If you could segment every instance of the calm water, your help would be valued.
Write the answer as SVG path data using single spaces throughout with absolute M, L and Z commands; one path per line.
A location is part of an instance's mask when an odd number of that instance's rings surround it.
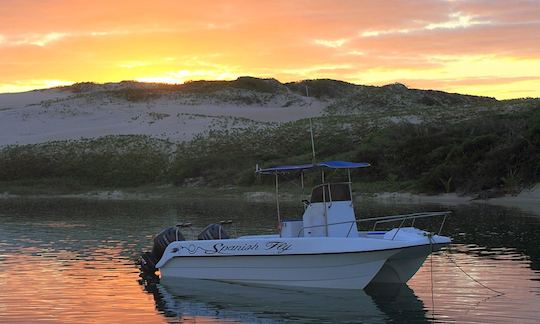
M 269 323 L 285 321 L 316 322 L 361 322 L 374 323 L 397 322 L 433 322 L 516 323 L 539 322 L 540 312 L 540 217 L 528 215 L 517 210 L 478 205 L 451 208 L 455 213 L 447 222 L 444 233 L 454 237 L 456 244 L 430 258 L 408 284 L 402 286 L 370 287 L 364 291 L 340 291 L 316 290 L 300 291 L 192 281 L 170 285 L 142 280 L 134 261 L 141 251 L 150 248 L 152 236 L 164 227 L 183 221 L 189 221 L 196 225 L 195 234 L 207 224 L 218 220 L 231 219 L 239 226 L 228 229 L 232 234 L 271 233 L 274 223 L 273 204 L 250 204 L 220 200 L 187 202 L 113 202 L 41 199 L 37 200 L 0 200 L 0 322 L 18 323 L 35 321 L 88 323 L 161 322 L 218 322 Z M 374 217 L 393 213 L 423 210 L 444 210 L 442 206 L 412 206 L 363 204 L 358 204 L 360 217 Z M 456 267 L 455 263 L 473 278 L 502 295 L 481 286 Z M 294 215 L 298 209 L 289 206 L 284 213 Z

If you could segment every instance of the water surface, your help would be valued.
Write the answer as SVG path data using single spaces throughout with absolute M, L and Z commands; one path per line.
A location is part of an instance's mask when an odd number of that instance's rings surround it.
M 456 240 L 450 248 L 439 252 L 429 259 L 406 286 L 372 286 L 363 291 L 344 291 L 266 288 L 202 281 L 170 283 L 142 279 L 134 261 L 142 251 L 150 248 L 152 236 L 163 228 L 181 222 L 194 223 L 193 234 L 188 231 L 183 233 L 189 238 L 209 223 L 230 218 L 235 224 L 227 230 L 233 235 L 272 233 L 275 227 L 274 208 L 273 204 L 236 202 L 228 200 L 163 201 L 98 201 L 67 199 L 5 199 L 0 202 L 0 322 L 34 322 L 39 320 L 53 323 L 188 322 L 218 322 L 269 323 L 285 321 L 314 322 L 360 322 L 375 323 L 398 322 L 417 322 L 534 323 L 540 316 L 540 218 L 512 209 L 479 205 L 452 207 L 454 214 L 447 222 L 443 232 Z M 448 209 L 442 206 L 383 205 L 365 202 L 357 204 L 358 214 L 361 218 L 418 211 Z M 301 210 L 295 206 L 284 206 L 284 213 L 293 217 Z M 425 223 L 434 228 L 438 225 Z

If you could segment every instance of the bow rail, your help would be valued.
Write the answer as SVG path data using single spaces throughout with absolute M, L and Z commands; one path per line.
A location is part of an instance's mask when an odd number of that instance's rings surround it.
M 411 226 L 413 226 L 416 219 L 427 218 L 443 217 L 437 235 L 440 235 L 444 226 L 446 219 L 452 212 L 450 211 L 443 211 L 441 212 L 425 212 L 406 214 L 387 216 L 368 218 L 352 221 L 339 222 L 333 223 L 309 226 L 305 226 L 300 229 L 298 233 L 298 237 L 300 237 L 306 229 L 324 227 L 335 225 L 350 224 L 349 233 L 348 231 L 347 236 L 348 238 L 353 226 L 357 224 L 370 222 L 374 222 L 372 229 L 374 232 L 379 224 L 401 221 L 397 230 L 392 238 L 392 241 L 403 226 L 407 220 L 411 220 Z

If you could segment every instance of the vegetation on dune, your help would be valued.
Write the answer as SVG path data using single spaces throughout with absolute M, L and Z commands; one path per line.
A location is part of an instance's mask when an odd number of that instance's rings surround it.
M 356 112 L 366 112 L 377 110 L 396 112 L 422 109 L 428 111 L 434 108 L 441 108 L 453 110 L 462 107 L 472 107 L 482 105 L 491 105 L 498 102 L 493 98 L 447 93 L 442 91 L 410 89 L 402 84 L 396 83 L 380 87 L 370 86 L 357 86 L 356 90 L 348 93 L 348 95 L 340 97 L 328 108 L 328 111 L 335 114 L 348 114 Z
M 166 180 L 170 155 L 173 149 L 171 143 L 143 136 L 108 136 L 93 140 L 84 140 L 62 141 L 31 145 L 13 145 L 5 147 L 0 151 L 0 181 L 18 181 L 63 179 L 71 183 L 79 183 L 83 185 L 108 186 L 134 186 Z
M 498 115 L 474 119 L 452 124 L 422 125 L 400 124 L 372 132 L 369 137 L 357 150 L 357 157 L 372 161 L 374 166 L 370 175 L 373 179 L 392 178 L 399 180 L 416 180 L 415 186 L 418 190 L 432 192 L 477 192 L 493 189 L 498 189 L 507 193 L 514 193 L 523 187 L 540 181 L 540 109 L 511 115 Z
M 317 80 L 305 80 L 298 82 L 294 82 L 286 83 L 285 86 L 291 91 L 300 95 L 314 97 L 320 99 L 330 99 L 344 97 L 355 91 L 359 88 L 363 88 L 366 86 L 360 86 L 342 81 L 327 79 L 319 79 Z
M 269 99 L 279 96 L 285 96 L 292 100 L 300 100 L 311 97 L 329 102 L 328 113 L 333 114 L 340 114 L 363 113 L 375 110 L 380 111 L 388 111 L 407 110 L 421 108 L 445 108 L 468 107 L 497 104 L 497 100 L 493 98 L 449 93 L 431 90 L 409 89 L 405 85 L 397 83 L 383 86 L 370 86 L 358 85 L 342 81 L 327 79 L 305 80 L 297 82 L 282 83 L 272 78 L 264 79 L 245 76 L 229 81 L 189 81 L 183 84 L 172 84 L 144 83 L 132 81 L 123 81 L 119 83 L 101 84 L 87 83 L 78 83 L 62 89 L 85 96 L 106 96 L 130 102 L 148 102 L 164 97 L 177 98 L 181 97 L 201 100 L 205 98 L 214 99 L 218 102 L 263 105 L 267 103 Z
M 228 90 L 244 90 L 249 92 L 253 92 L 270 94 L 287 93 L 288 91 L 285 85 L 274 79 L 263 79 L 251 77 L 241 77 L 232 81 L 191 81 L 181 84 L 144 83 L 133 81 L 123 81 L 119 83 L 97 84 L 89 82 L 79 83 L 69 86 L 60 88 L 78 94 L 103 94 L 133 102 L 148 101 L 160 98 L 162 96 L 172 94 L 195 95 L 205 95 L 215 93 L 219 93 Z
M 318 159 L 347 159 L 370 162 L 374 166 L 369 170 L 360 172 L 364 181 L 376 183 L 385 182 L 394 190 L 396 183 L 404 185 L 405 189 L 426 192 L 478 192 L 494 189 L 511 194 L 540 180 L 540 109 L 508 115 L 495 115 L 452 123 L 422 124 L 400 123 L 378 126 L 371 125 L 362 119 L 352 119 L 346 127 L 341 123 L 321 119 L 317 121 L 316 133 Z M 239 184 L 252 184 L 255 180 L 252 167 L 258 162 L 267 165 L 283 163 L 301 163 L 311 160 L 306 121 L 275 127 L 272 131 L 251 130 L 239 131 L 234 134 L 215 133 L 186 144 L 180 148 L 181 154 L 177 154 L 172 170 L 175 183 L 181 183 L 186 179 L 200 177 L 213 184 L 223 184 L 233 181 Z
M 393 123 L 375 123 L 361 116 L 322 117 L 314 120 L 317 159 L 347 159 L 372 163 L 372 169 L 358 171 L 364 182 L 373 183 L 377 190 L 401 189 L 435 193 L 440 192 L 480 192 L 493 189 L 510 194 L 540 180 L 540 108 L 509 114 L 490 114 L 456 122 L 438 122 L 415 124 L 403 122 Z M 308 121 L 302 120 L 281 125 L 209 132 L 185 143 L 175 144 L 143 136 L 110 136 L 92 140 L 66 141 L 35 145 L 9 146 L 0 150 L 0 181 L 24 181 L 48 179 L 64 179 L 97 186 L 134 186 L 153 183 L 172 183 L 180 186 L 197 184 L 210 186 L 237 185 L 252 185 L 260 182 L 254 172 L 255 165 L 266 166 L 284 163 L 304 163 L 312 160 Z

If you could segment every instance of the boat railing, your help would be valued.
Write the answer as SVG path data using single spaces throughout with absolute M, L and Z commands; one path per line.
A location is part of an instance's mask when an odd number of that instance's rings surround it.
M 349 237 L 350 234 L 354 225 L 362 223 L 366 223 L 373 222 L 372 232 L 373 230 L 374 232 L 379 224 L 394 222 L 400 222 L 398 227 L 392 238 L 392 241 L 394 239 L 401 228 L 405 225 L 406 221 L 411 220 L 411 225 L 409 226 L 414 226 L 416 219 L 429 218 L 442 217 L 442 220 L 438 230 L 437 235 L 441 234 L 443 228 L 447 218 L 451 213 L 451 211 L 443 211 L 439 212 L 425 212 L 387 216 L 368 218 L 352 221 L 348 221 L 302 227 L 298 233 L 298 237 L 300 237 L 306 229 L 323 227 L 328 226 L 337 225 L 350 224 L 350 227 L 346 237 Z

